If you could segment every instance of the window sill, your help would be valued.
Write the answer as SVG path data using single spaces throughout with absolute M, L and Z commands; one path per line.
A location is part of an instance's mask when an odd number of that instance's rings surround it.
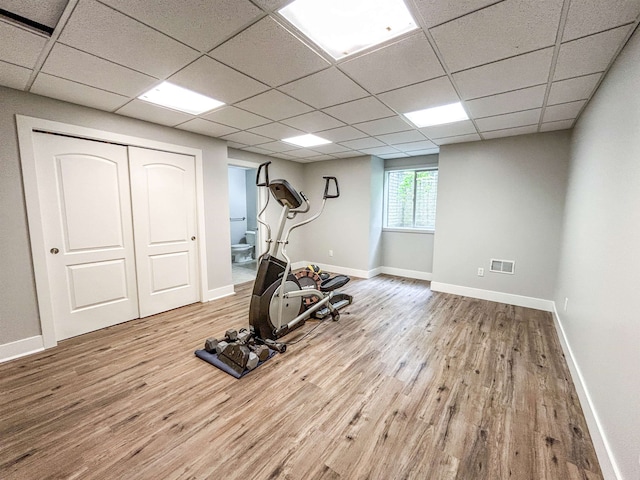
M 383 227 L 382 231 L 385 232 L 407 233 L 430 234 L 434 234 L 435 232 L 434 230 L 424 229 L 402 228 L 391 228 Z

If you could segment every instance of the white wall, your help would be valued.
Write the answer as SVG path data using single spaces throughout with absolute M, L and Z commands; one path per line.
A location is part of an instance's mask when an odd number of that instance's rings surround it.
M 640 336 L 640 85 L 640 34 L 636 32 L 613 66 L 576 126 L 572 138 L 572 155 L 558 283 L 555 299 L 561 323 L 595 413 L 619 473 L 618 479 L 631 480 L 640 479 Z M 568 297 L 568 309 L 564 311 L 564 299 Z
M 551 305 L 555 286 L 569 157 L 569 132 L 563 131 L 442 146 L 439 157 L 439 176 L 433 271 L 433 288 L 483 298 L 484 292 L 497 292 L 501 294 L 487 297 L 495 300 L 518 303 L 539 308 Z M 515 260 L 515 275 L 489 273 L 490 258 Z M 485 269 L 484 278 L 477 275 L 479 266 Z

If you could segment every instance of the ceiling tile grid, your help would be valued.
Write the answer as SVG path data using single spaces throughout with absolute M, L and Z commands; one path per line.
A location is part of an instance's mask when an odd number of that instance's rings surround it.
M 147 0 L 90 0 L 38 2 L 18 0 L 2 4 L 14 13 L 55 28 L 53 35 L 0 16 L 0 85 L 226 140 L 228 146 L 301 162 L 366 155 L 394 158 L 434 153 L 443 145 L 572 128 L 620 50 L 638 25 L 640 0 L 459 0 L 405 0 L 419 27 L 390 41 L 335 61 L 277 12 L 291 0 L 162 0 L 150 8 Z M 165 80 L 225 102 L 224 106 L 195 116 L 147 103 L 136 97 Z M 471 119 L 454 123 L 417 128 L 406 120 L 404 113 L 460 101 Z M 285 137 L 313 133 L 334 143 L 302 150 L 281 141 Z

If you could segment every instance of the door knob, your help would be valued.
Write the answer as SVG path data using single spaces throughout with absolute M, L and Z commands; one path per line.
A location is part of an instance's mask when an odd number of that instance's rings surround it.
M 59 249 L 57 248 L 52 248 L 50 251 L 51 254 L 55 254 L 54 255 L 59 253 Z
M 196 236 L 192 236 L 191 239 L 193 241 L 197 240 L 196 239 Z

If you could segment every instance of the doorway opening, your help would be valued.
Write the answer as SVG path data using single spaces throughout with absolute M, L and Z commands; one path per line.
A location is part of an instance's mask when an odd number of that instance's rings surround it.
M 258 190 L 255 184 L 257 170 L 252 168 L 229 165 L 228 170 L 229 200 L 229 208 L 232 272 L 233 285 L 237 285 L 255 280 L 257 269 L 258 245 L 260 245 L 258 238 L 259 233 L 257 221 L 258 201 Z

